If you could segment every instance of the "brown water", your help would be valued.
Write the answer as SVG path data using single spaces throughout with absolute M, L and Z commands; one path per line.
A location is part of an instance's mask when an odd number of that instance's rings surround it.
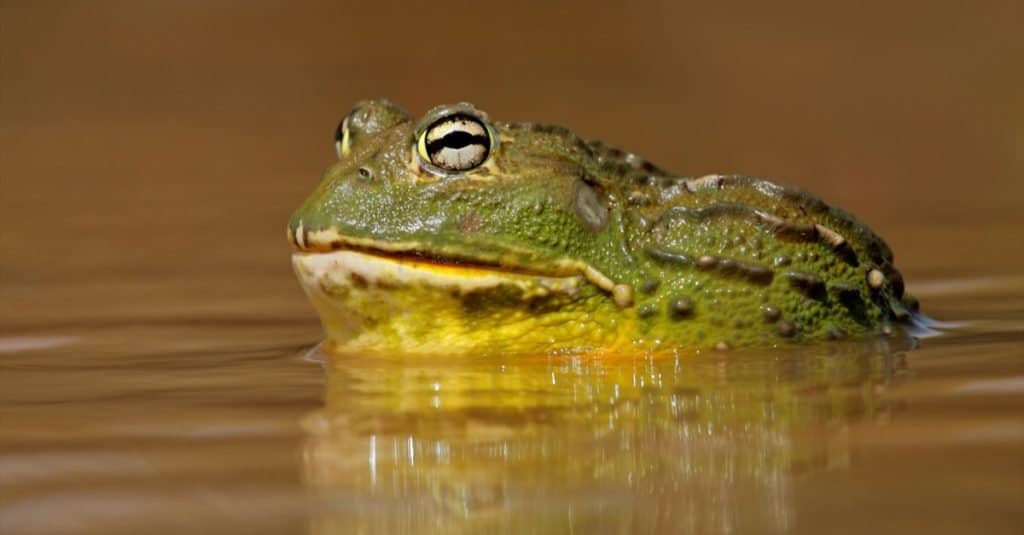
M 734 8 L 652 6 L 642 11 L 617 7 L 493 13 L 434 3 L 429 7 L 307 5 L 305 9 L 95 4 L 87 8 L 0 5 L 0 518 L 0 533 L 419 533 L 842 532 L 1023 533 L 1024 517 L 1024 254 L 1019 233 L 1024 226 L 1024 72 L 1017 3 L 988 3 L 969 12 L 940 2 L 885 8 L 807 3 L 787 13 L 755 3 Z M 944 323 L 912 349 L 897 340 L 821 345 L 796 351 L 714 353 L 670 359 L 328 359 L 315 351 L 320 326 L 289 271 L 283 223 L 332 157 L 330 130 L 352 101 L 381 93 L 419 112 L 436 103 L 469 98 L 499 118 L 553 120 L 636 151 L 681 172 L 740 171 L 798 183 L 861 216 L 888 239 L 924 312 Z M 423 38 L 440 12 L 451 31 Z M 471 69 L 437 68 L 452 52 Z

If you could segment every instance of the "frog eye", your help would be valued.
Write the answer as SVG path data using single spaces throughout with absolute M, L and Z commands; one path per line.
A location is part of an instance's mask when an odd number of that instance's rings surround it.
M 339 124 L 335 133 L 335 146 L 339 159 L 343 158 L 348 155 L 351 149 L 351 133 L 348 125 L 351 114 L 348 114 Z
M 353 149 L 364 143 L 369 139 L 410 119 L 409 114 L 401 107 L 385 99 L 359 101 L 339 124 L 335 131 L 335 147 L 340 159 L 348 158 Z
M 464 112 L 442 117 L 433 122 L 423 130 L 419 137 L 417 147 L 420 159 L 444 171 L 467 171 L 480 166 L 487 158 L 492 148 L 492 137 L 487 125 L 480 119 Z

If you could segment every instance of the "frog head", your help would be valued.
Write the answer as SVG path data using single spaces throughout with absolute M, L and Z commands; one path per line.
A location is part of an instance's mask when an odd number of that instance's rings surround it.
M 435 107 L 418 120 L 386 99 L 361 102 L 340 122 L 335 139 L 339 160 L 326 171 L 318 187 L 291 217 L 288 235 L 300 251 L 352 250 L 389 257 L 558 277 L 587 274 L 607 285 L 599 274 L 608 270 L 623 270 L 625 260 L 620 253 L 621 224 L 616 215 L 617 198 L 611 182 L 596 172 L 589 148 L 566 129 L 490 122 L 486 114 L 467 103 Z
M 502 348 L 510 338 L 530 338 L 538 323 L 580 320 L 588 332 L 595 324 L 583 316 L 606 306 L 629 306 L 629 291 L 617 291 L 615 281 L 631 273 L 630 257 L 624 253 L 624 224 L 617 208 L 620 201 L 614 182 L 603 175 L 590 147 L 565 128 L 521 123 L 515 124 L 490 122 L 487 114 L 466 103 L 435 107 L 418 120 L 388 100 L 361 101 L 339 124 L 335 137 L 338 161 L 327 169 L 316 189 L 291 217 L 287 234 L 298 252 L 294 256 L 295 269 L 323 318 L 330 338 L 342 345 L 360 349 L 465 347 L 476 351 L 482 345 Z M 548 328 L 544 335 L 515 343 L 515 348 L 547 347 L 553 338 Z

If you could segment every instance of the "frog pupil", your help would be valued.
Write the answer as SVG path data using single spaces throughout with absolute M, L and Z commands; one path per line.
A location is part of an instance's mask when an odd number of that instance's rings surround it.
M 475 135 L 465 131 L 454 131 L 437 140 L 433 141 L 428 144 L 428 152 L 434 154 L 444 148 L 459 149 L 475 144 L 483 146 L 487 146 L 487 136 Z

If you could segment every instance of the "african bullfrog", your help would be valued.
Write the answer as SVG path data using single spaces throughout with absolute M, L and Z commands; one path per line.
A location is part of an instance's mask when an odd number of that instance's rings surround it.
M 324 323 L 329 348 L 342 352 L 459 353 L 500 354 L 725 349 L 887 334 L 916 313 L 916 300 L 904 295 L 903 280 L 884 241 L 854 217 L 803 191 L 755 178 L 729 175 L 683 176 L 670 173 L 631 153 L 580 138 L 565 127 L 493 121 L 469 103 L 438 106 L 418 120 L 388 100 L 360 101 L 336 129 L 337 162 L 327 169 L 318 186 L 291 217 L 287 234 L 295 249 L 292 266 Z

